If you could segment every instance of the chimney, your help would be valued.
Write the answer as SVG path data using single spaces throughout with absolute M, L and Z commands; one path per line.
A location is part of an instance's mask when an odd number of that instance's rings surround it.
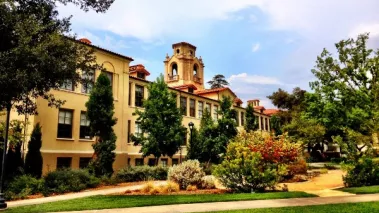
M 260 103 L 259 99 L 253 99 L 255 100 L 250 100 L 246 101 L 249 103 L 247 104 L 250 104 L 254 107 L 259 106 L 259 101 Z

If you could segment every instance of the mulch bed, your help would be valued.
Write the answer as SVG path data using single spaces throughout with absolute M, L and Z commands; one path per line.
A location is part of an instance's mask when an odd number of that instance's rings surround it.
M 182 190 L 178 192 L 174 192 L 161 194 L 156 194 L 159 195 L 186 195 L 205 194 L 223 194 L 231 192 L 229 191 L 231 190 L 221 189 L 208 189 L 200 190 L 201 189 L 194 191 L 190 191 Z M 115 195 L 152 195 L 149 193 L 145 193 L 140 190 L 128 190 L 123 193 L 112 194 Z

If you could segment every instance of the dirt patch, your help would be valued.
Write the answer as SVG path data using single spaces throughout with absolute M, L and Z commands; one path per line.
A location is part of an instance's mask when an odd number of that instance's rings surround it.
M 329 170 L 327 174 L 320 174 L 319 176 L 315 177 L 312 178 L 305 182 L 292 183 L 282 183 L 278 185 L 282 186 L 285 184 L 287 185 L 289 191 L 314 191 L 328 189 L 332 189 L 342 187 L 344 186 L 342 177 L 345 173 L 343 171 L 339 170 Z

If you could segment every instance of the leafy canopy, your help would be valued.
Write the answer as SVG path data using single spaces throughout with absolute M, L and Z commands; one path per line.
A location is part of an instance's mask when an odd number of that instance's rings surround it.
M 182 124 L 182 115 L 180 110 L 177 106 L 176 99 L 176 93 L 169 91 L 167 84 L 165 83 L 163 75 L 160 75 L 155 81 L 147 86 L 149 96 L 143 103 L 144 111 L 136 110 L 135 114 L 138 116 L 137 120 L 143 133 L 138 135 L 132 135 L 132 139 L 136 145 L 142 145 L 141 151 L 144 156 L 153 155 L 157 158 L 164 156 L 172 157 L 179 149 L 184 140 L 187 133 L 186 128 Z
M 209 83 L 211 87 L 211 89 L 219 88 L 222 88 L 230 84 L 226 81 L 226 80 L 224 75 L 220 74 L 218 74 L 214 76 L 211 81 L 208 81 L 208 85 Z

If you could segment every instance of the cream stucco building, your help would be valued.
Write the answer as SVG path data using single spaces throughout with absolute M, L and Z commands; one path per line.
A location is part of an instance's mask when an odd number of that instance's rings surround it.
M 86 167 L 93 154 L 92 144 L 95 141 L 88 136 L 88 122 L 85 116 L 86 109 L 85 104 L 88 100 L 91 87 L 80 85 L 74 86 L 68 83 L 59 90 L 50 91 L 57 98 L 67 101 L 60 109 L 48 107 L 47 101 L 41 98 L 37 99 L 38 115 L 29 116 L 27 120 L 28 124 L 27 129 L 29 135 L 34 125 L 39 122 L 42 127 L 42 138 L 43 173 L 64 167 L 77 168 Z M 116 159 L 114 163 L 114 170 L 130 165 L 153 164 L 153 157 L 142 158 L 139 146 L 134 146 L 130 139 L 130 134 L 140 132 L 136 117 L 131 114 L 137 109 L 143 110 L 142 104 L 148 93 L 146 85 L 150 83 L 145 79 L 150 74 L 142 64 L 131 66 L 133 59 L 93 45 L 86 39 L 81 39 L 84 45 L 95 48 L 98 63 L 103 65 L 112 84 L 114 98 L 115 112 L 114 116 L 119 120 L 113 128 L 117 136 L 116 149 Z M 178 94 L 177 105 L 185 109 L 183 120 L 183 125 L 187 127 L 189 122 L 193 122 L 198 129 L 201 117 L 205 108 L 208 108 L 212 115 L 216 120 L 220 99 L 224 96 L 230 96 L 234 102 L 233 108 L 238 112 L 237 124 L 239 129 L 243 129 L 245 118 L 245 110 L 242 106 L 242 102 L 230 88 L 210 89 L 205 89 L 204 80 L 204 64 L 202 58 L 196 56 L 196 47 L 186 42 L 182 42 L 172 45 L 173 52 L 171 56 L 167 55 L 163 63 L 165 80 L 172 91 Z M 271 111 L 259 105 L 259 100 L 252 100 L 247 102 L 255 107 L 255 114 L 259 119 L 259 129 L 263 131 L 270 131 L 269 119 Z M 163 157 L 159 159 L 159 164 L 166 165 L 176 164 L 186 156 L 186 146 L 184 142 L 182 149 L 173 158 Z M 10 119 L 26 119 L 23 115 L 19 116 L 16 111 L 12 111 Z M 94 81 L 101 71 L 96 71 Z

